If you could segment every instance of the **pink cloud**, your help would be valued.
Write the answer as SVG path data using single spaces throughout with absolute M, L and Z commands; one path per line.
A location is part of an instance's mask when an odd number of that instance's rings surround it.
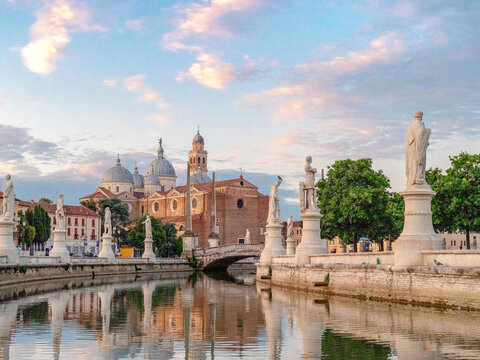
M 138 101 L 143 102 L 154 103 L 158 109 L 165 109 L 169 106 L 164 100 L 162 94 L 154 90 L 146 84 L 146 75 L 138 74 L 124 79 L 124 85 L 126 89 L 130 92 L 139 93 Z
M 92 176 L 93 177 L 101 178 L 105 170 L 107 165 L 103 161 L 99 160 L 100 161 L 89 163 L 81 164 L 77 167 L 77 171 L 79 174 Z

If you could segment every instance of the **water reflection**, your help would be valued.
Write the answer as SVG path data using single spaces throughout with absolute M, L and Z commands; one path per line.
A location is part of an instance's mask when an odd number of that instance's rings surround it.
M 130 277 L 83 280 L 27 285 L 22 289 L 12 288 L 0 290 L 0 298 L 16 298 L 0 302 L 0 359 L 230 359 L 237 358 L 260 359 L 443 359 L 480 359 L 480 314 L 460 311 L 440 311 L 434 309 L 364 301 L 342 297 L 322 297 L 254 284 L 254 276 L 247 272 L 211 277 L 199 274 L 148 275 L 141 278 Z

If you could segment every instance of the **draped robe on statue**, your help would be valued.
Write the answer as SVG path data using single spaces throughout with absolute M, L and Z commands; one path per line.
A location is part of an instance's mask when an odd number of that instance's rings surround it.
M 427 129 L 420 119 L 417 118 L 410 123 L 407 131 L 406 152 L 406 166 L 407 186 L 416 184 L 421 185 L 426 183 L 425 177 L 426 163 L 426 150 L 429 144 L 428 143 L 431 131 L 430 129 Z

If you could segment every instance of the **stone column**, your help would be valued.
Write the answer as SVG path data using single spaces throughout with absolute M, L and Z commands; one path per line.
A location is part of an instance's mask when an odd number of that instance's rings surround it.
M 271 258 L 274 256 L 285 255 L 286 251 L 283 245 L 283 241 L 282 232 L 283 227 L 282 223 L 278 222 L 273 222 L 266 225 L 265 240 L 265 246 L 261 254 L 260 259 L 260 264 L 265 265 L 271 264 Z
M 192 225 L 191 202 L 190 175 L 190 165 L 188 162 L 187 167 L 187 179 L 185 201 L 186 202 L 185 207 L 185 231 L 182 237 L 183 243 L 182 257 L 187 258 L 191 258 L 193 255 L 193 251 L 195 247 L 195 237 L 192 230 Z
M 66 263 L 70 263 L 70 254 L 66 247 L 66 230 L 57 229 L 53 231 L 53 249 L 49 252 L 49 256 L 54 257 L 59 257 L 61 262 Z
M 154 262 L 156 257 L 155 258 L 155 254 L 153 251 L 153 240 L 152 238 L 147 236 L 144 241 L 144 253 L 142 254 L 142 258 L 147 258 L 150 262 Z
M 6 217 L 0 217 L 0 255 L 7 256 L 7 263 L 12 264 L 19 264 L 19 251 L 15 246 L 13 240 L 13 234 L 15 222 Z
M 288 236 L 286 242 L 286 255 L 290 256 L 294 256 L 296 251 L 295 248 L 295 240 L 292 238 L 294 237 Z
M 114 263 L 115 261 L 115 255 L 112 249 L 112 246 L 113 236 L 109 233 L 102 235 L 102 247 L 100 252 L 98 255 L 99 258 L 106 258 L 107 262 L 110 263 Z
M 400 193 L 404 197 L 405 205 L 405 218 L 404 227 L 401 235 L 396 241 L 396 247 L 394 255 L 395 262 L 395 266 L 424 265 L 423 260 L 422 251 L 429 250 L 442 250 L 442 243 L 434 231 L 432 221 L 431 200 L 435 193 L 427 183 L 422 185 L 410 185 L 407 189 Z

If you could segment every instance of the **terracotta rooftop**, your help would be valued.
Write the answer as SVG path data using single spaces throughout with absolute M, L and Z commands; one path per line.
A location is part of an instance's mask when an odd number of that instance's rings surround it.
M 93 211 L 83 206 L 64 205 L 64 210 L 66 215 L 77 216 L 87 216 L 100 218 L 100 215 Z M 32 203 L 33 207 L 37 205 L 39 205 L 43 208 L 49 213 L 55 213 L 56 209 L 56 204 L 46 204 Z

